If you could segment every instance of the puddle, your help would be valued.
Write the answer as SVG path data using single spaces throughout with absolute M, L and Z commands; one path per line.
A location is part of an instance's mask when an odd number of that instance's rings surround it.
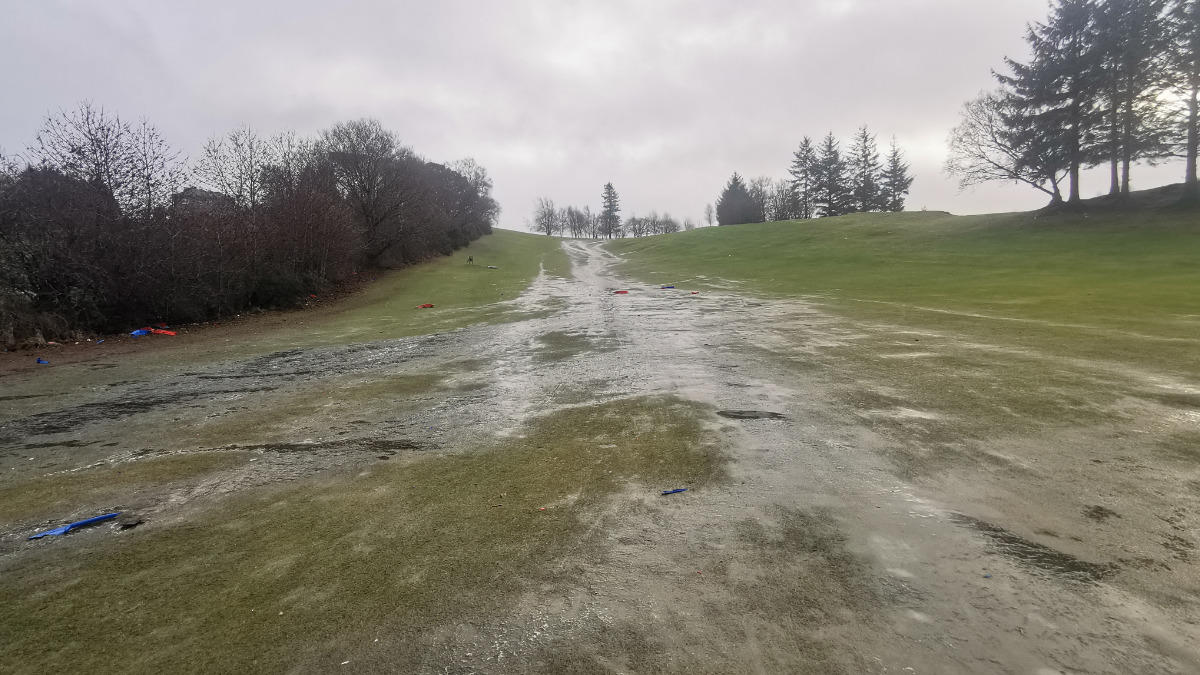
M 723 417 L 733 419 L 786 419 L 785 415 L 775 412 L 752 410 L 721 410 L 716 413 Z
M 951 513 L 950 518 L 956 523 L 980 532 L 989 538 L 997 551 L 1027 566 L 1067 579 L 1094 583 L 1109 577 L 1117 571 L 1118 567 L 1115 563 L 1093 563 L 1081 560 L 1073 556 L 1025 539 L 1009 531 L 987 522 L 959 513 Z

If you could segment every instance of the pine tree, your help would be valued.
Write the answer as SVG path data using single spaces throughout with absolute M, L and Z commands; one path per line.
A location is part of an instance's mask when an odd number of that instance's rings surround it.
M 1102 152 L 1108 160 L 1110 168 L 1110 195 L 1128 195 L 1130 190 L 1130 164 L 1137 159 L 1160 157 L 1168 154 L 1166 145 L 1167 125 L 1160 109 L 1159 97 L 1167 84 L 1167 60 L 1161 57 L 1171 49 L 1166 12 L 1167 0 L 1107 0 L 1098 6 L 1096 13 L 1095 50 L 1094 64 L 1098 89 L 1101 95 L 1099 124 L 1104 136 Z
M 728 225 L 753 222 L 757 222 L 758 208 L 745 183 L 739 174 L 735 172 L 729 180 L 717 202 L 716 209 L 718 225 Z
M 1183 200 L 1190 203 L 1200 201 L 1200 183 L 1197 179 L 1197 156 L 1200 145 L 1200 0 L 1173 0 L 1170 12 L 1173 43 L 1171 66 L 1171 78 L 1173 87 L 1178 91 L 1186 107 L 1180 118 L 1179 139 L 1177 152 L 1185 158 L 1185 172 Z
M 849 165 L 850 191 L 851 195 L 849 211 L 865 212 L 884 210 L 880 187 L 880 178 L 881 170 L 875 137 L 864 124 L 856 135 L 850 152 Z
M 814 217 L 814 198 L 817 157 L 812 140 L 807 136 L 802 139 L 799 147 L 795 152 L 789 172 L 792 178 L 791 182 L 798 204 L 797 218 L 807 219 Z
M 996 76 L 1009 90 L 1009 97 L 1015 107 L 1027 120 L 1025 145 L 1032 147 L 1037 154 L 1059 153 L 1065 158 L 1069 180 L 1068 203 L 1077 204 L 1080 200 L 1080 171 L 1096 157 L 1096 149 L 1091 141 L 1097 129 L 1097 90 L 1095 36 L 1095 0 L 1054 0 L 1048 22 L 1033 24 L 1027 28 L 1026 41 L 1032 49 L 1032 59 L 1028 65 L 1006 58 L 1011 74 Z
M 601 232 L 604 237 L 611 238 L 620 232 L 620 210 L 619 197 L 610 181 L 604 185 L 602 193 L 602 211 L 600 215 Z
M 903 161 L 903 156 L 893 137 L 887 160 L 887 165 L 883 172 L 881 184 L 882 208 L 887 211 L 894 212 L 904 211 L 905 200 L 914 178 L 909 175 L 909 165 Z
M 815 167 L 814 194 L 814 207 L 819 209 L 821 216 L 834 216 L 846 214 L 850 204 L 851 196 L 846 187 L 846 166 L 840 155 L 839 144 L 831 131 L 824 139 L 817 152 L 817 161 Z

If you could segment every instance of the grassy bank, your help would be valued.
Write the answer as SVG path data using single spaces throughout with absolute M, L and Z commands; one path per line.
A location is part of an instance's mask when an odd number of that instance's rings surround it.
M 329 314 L 311 326 L 311 330 L 333 344 L 438 332 L 488 320 L 502 319 L 512 309 L 495 304 L 518 297 L 543 267 L 547 274 L 562 276 L 569 274 L 569 263 L 558 239 L 504 230 L 497 230 L 449 256 L 435 259 L 422 264 L 388 273 L 364 292 L 353 297 L 337 312 Z M 434 304 L 432 310 L 416 310 L 422 304 Z M 468 257 L 473 258 L 474 264 L 467 264 Z
M 305 310 L 241 316 L 215 326 L 182 327 L 178 338 L 111 336 L 101 345 L 89 343 L 48 348 L 37 351 L 0 354 L 0 375 L 23 396 L 85 388 L 108 381 L 139 378 L 167 367 L 184 367 L 217 360 L 259 355 L 282 350 L 364 342 L 452 330 L 476 323 L 519 319 L 528 311 L 505 302 L 520 295 L 543 269 L 550 275 L 568 275 L 569 263 L 558 239 L 498 229 L 451 255 L 386 273 L 363 290 L 344 299 L 323 302 Z M 118 369 L 98 371 L 88 368 L 87 360 L 121 360 Z M 52 369 L 35 363 L 38 356 L 50 360 Z M 416 308 L 427 303 L 436 305 L 431 309 Z M 474 258 L 475 265 L 466 264 L 469 256 Z
M 1006 214 L 958 217 L 943 213 L 865 214 L 809 221 L 741 225 L 611 243 L 612 250 L 630 257 L 625 271 L 654 284 L 665 282 L 775 296 L 809 296 L 851 315 L 956 331 L 1087 358 L 1109 358 L 1172 369 L 1200 370 L 1200 214 L 1162 211 L 1131 214 L 1037 216 L 1033 214 Z

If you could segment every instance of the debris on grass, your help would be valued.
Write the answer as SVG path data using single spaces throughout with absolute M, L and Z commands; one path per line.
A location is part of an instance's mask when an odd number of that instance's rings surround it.
M 774 412 L 754 410 L 721 410 L 716 412 L 720 416 L 732 419 L 786 419 L 786 416 L 780 413 Z
M 678 489 L 674 489 L 660 492 L 663 496 L 687 491 L 687 488 L 680 488 Z
M 121 512 L 114 512 L 78 521 L 50 530 L 33 535 L 27 538 L 30 540 L 41 538 L 47 536 L 64 535 L 74 530 L 117 517 Z
M 675 289 L 675 285 L 664 285 L 659 288 L 661 289 Z
M 427 303 L 417 306 L 417 308 L 422 309 L 430 308 L 434 308 L 434 304 L 430 303 Z
M 618 290 L 613 293 L 615 294 L 627 294 L 630 292 L 627 290 Z

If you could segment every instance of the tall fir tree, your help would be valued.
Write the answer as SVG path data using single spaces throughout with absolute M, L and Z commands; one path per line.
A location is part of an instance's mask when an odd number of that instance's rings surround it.
M 722 192 L 716 204 L 716 210 L 718 225 L 729 225 L 762 221 L 759 212 L 759 208 L 741 176 L 735 172 L 731 177 Z
M 1100 98 L 1098 123 L 1102 137 L 1100 152 L 1108 162 L 1110 175 L 1110 195 L 1128 195 L 1130 191 L 1130 166 L 1137 159 L 1167 156 L 1168 125 L 1159 100 L 1168 83 L 1168 59 L 1162 57 L 1171 50 L 1166 0 L 1106 0 L 1097 5 L 1095 16 L 1094 48 L 1096 52 L 1092 64 L 1096 71 L 1095 79 Z
M 1029 25 L 1025 38 L 1032 51 L 1032 60 L 1027 64 L 1005 58 L 1011 74 L 995 76 L 1009 89 L 1009 96 L 1017 109 L 1028 118 L 1030 140 L 1035 145 L 1049 144 L 1066 159 L 1069 182 L 1068 204 L 1080 203 L 1080 172 L 1097 155 L 1093 138 L 1097 129 L 1097 106 L 1098 102 L 1095 39 L 1095 0 L 1053 0 L 1048 22 Z M 1052 151 L 1037 146 L 1039 154 Z
M 886 211 L 899 212 L 904 210 L 905 200 L 913 181 L 913 177 L 909 175 L 909 165 L 904 162 L 902 153 L 893 136 L 886 166 L 883 170 L 881 183 L 882 207 Z
M 1170 10 L 1171 32 L 1173 47 L 1171 51 L 1171 85 L 1183 102 L 1184 108 L 1179 116 L 1178 129 L 1176 133 L 1176 153 L 1185 158 L 1185 171 L 1183 193 L 1183 201 L 1190 203 L 1200 202 L 1200 183 L 1197 178 L 1197 157 L 1200 146 L 1200 0 L 1173 0 Z
M 881 169 L 875 136 L 869 132 L 865 124 L 859 130 L 851 147 L 848 160 L 850 191 L 849 210 L 859 212 L 883 210 L 880 186 Z
M 822 216 L 834 216 L 846 214 L 851 204 L 851 196 L 846 186 L 846 165 L 840 154 L 839 142 L 830 131 L 823 140 L 817 151 L 817 157 L 814 186 L 814 202 Z
M 793 156 L 793 160 L 789 169 L 791 177 L 791 183 L 797 202 L 797 218 L 805 219 L 814 218 L 815 184 L 817 165 L 817 154 L 811 138 L 805 136 Z
M 619 197 L 612 183 L 610 182 L 604 185 L 602 193 L 602 210 L 599 217 L 602 235 L 610 239 L 619 232 L 621 223 L 619 214 L 620 210 Z

